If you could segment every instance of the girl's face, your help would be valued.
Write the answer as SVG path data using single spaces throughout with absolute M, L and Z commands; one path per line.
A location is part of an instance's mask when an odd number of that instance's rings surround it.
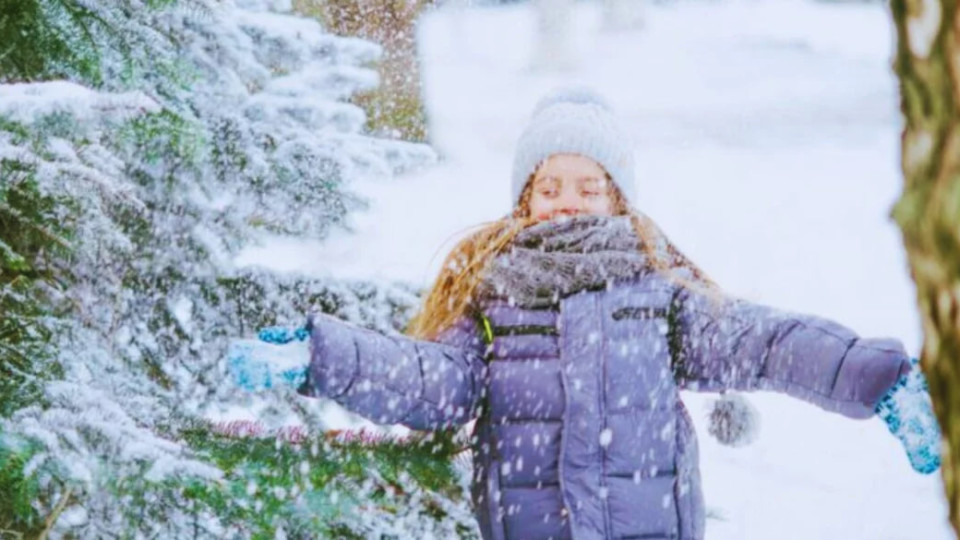
M 529 215 L 537 221 L 549 220 L 561 216 L 587 215 L 608 216 L 613 215 L 614 203 L 606 171 L 594 160 L 578 154 L 555 154 L 546 159 L 536 171 L 531 181 L 531 191 L 528 202 Z

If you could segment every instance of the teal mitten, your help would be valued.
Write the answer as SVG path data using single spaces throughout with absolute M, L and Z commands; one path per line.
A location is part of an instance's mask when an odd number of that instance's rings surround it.
M 247 391 L 255 392 L 279 386 L 283 386 L 296 389 L 304 383 L 309 362 L 309 350 L 308 346 L 309 330 L 303 327 L 292 329 L 284 327 L 268 327 L 259 331 L 257 340 L 248 339 L 234 341 L 229 348 L 227 366 L 229 374 L 234 384 Z
M 940 454 L 941 436 L 939 426 L 933 412 L 931 399 L 928 390 L 927 382 L 920 368 L 918 359 L 911 358 L 912 369 L 898 381 L 877 404 L 875 411 L 886 424 L 891 433 L 897 437 L 903 445 L 911 465 L 918 473 L 929 474 L 940 468 L 941 458 Z

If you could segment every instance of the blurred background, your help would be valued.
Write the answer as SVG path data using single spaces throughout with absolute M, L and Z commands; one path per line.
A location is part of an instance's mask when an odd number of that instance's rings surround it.
M 766 305 L 828 317 L 865 336 L 898 338 L 917 356 L 923 339 L 906 252 L 890 211 L 902 190 L 900 96 L 892 64 L 897 45 L 893 14 L 885 2 L 794 0 L 516 0 L 473 2 L 462 0 L 0 0 L 0 538 L 476 538 L 476 529 L 465 495 L 470 461 L 440 434 L 421 445 L 403 426 L 379 426 L 326 400 L 304 399 L 287 387 L 251 395 L 235 387 L 226 366 L 234 346 L 268 325 L 300 326 L 312 309 L 385 333 L 400 335 L 452 246 L 473 227 L 509 213 L 513 147 L 539 97 L 560 85 L 587 85 L 608 98 L 637 149 L 638 200 L 632 201 L 727 292 Z M 709 540 L 943 540 L 951 538 L 941 477 L 914 474 L 900 444 L 878 419 L 852 421 L 778 394 L 751 394 L 762 421 L 757 441 L 741 449 L 722 446 L 705 431 L 711 395 L 683 394 L 700 436 Z

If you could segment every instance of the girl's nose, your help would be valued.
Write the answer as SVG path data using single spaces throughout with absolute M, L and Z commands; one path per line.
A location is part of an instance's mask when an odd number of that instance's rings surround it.
M 556 204 L 557 211 L 569 214 L 580 212 L 582 209 L 582 199 L 576 191 L 567 189 L 564 189 L 559 199 Z

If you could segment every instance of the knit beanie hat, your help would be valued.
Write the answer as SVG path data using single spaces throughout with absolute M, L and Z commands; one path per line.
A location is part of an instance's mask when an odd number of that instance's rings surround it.
M 516 145 L 512 177 L 512 202 L 516 205 L 530 176 L 541 162 L 553 154 L 564 153 L 580 154 L 597 162 L 607 171 L 628 201 L 634 201 L 635 187 L 633 149 L 625 132 L 617 121 L 609 104 L 600 96 L 591 90 L 583 87 L 559 88 L 543 97 L 535 107 L 530 121 Z

